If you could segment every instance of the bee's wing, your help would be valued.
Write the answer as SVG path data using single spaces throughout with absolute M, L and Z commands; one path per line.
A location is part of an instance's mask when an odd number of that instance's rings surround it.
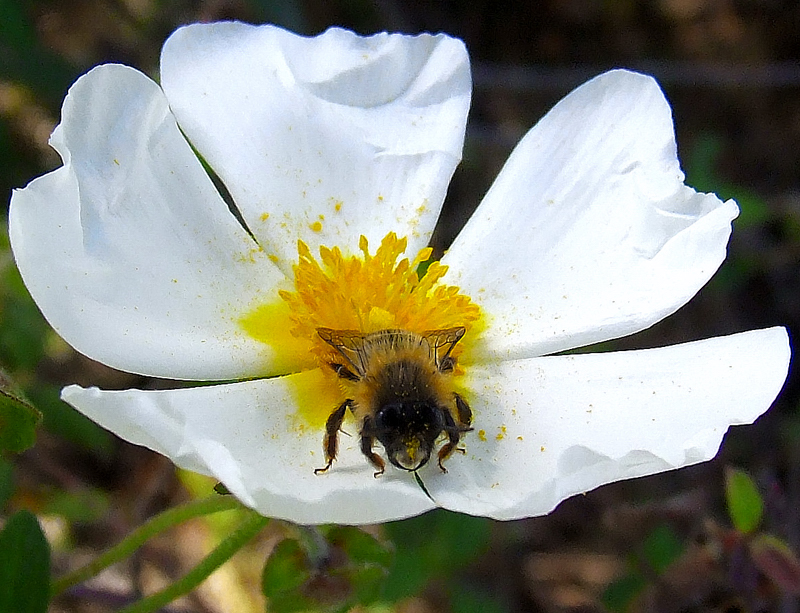
M 366 358 L 365 337 L 363 333 L 355 330 L 336 330 L 328 328 L 317 328 L 317 332 L 320 338 L 337 350 L 339 353 L 359 376 L 364 378 L 366 371 Z
M 435 362 L 437 367 L 441 366 L 442 362 L 447 359 L 458 341 L 463 337 L 466 332 L 466 328 L 462 326 L 447 329 L 433 330 L 425 332 L 421 337 L 429 344 L 431 355 Z

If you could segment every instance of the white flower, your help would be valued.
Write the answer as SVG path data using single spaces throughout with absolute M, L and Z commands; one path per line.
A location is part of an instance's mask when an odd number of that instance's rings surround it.
M 683 186 L 669 108 L 657 84 L 649 77 L 623 71 L 605 73 L 571 93 L 526 134 L 482 203 L 441 262 L 449 268 L 439 284 L 415 288 L 414 257 L 429 241 L 451 175 L 459 160 L 471 90 L 468 59 L 462 43 L 444 35 L 415 37 L 381 34 L 365 38 L 334 28 L 315 38 L 301 38 L 274 27 L 233 23 L 194 25 L 179 30 L 165 43 L 160 87 L 138 71 L 117 64 L 98 67 L 77 81 L 64 102 L 62 122 L 51 138 L 65 165 L 13 193 L 9 224 L 14 254 L 28 289 L 55 330 L 79 351 L 112 367 L 155 377 L 237 382 L 188 389 L 113 392 L 69 386 L 62 397 L 77 409 L 127 440 L 168 455 L 178 466 L 215 476 L 243 502 L 266 515 L 303 522 L 375 523 L 425 512 L 435 506 L 503 519 L 546 514 L 565 498 L 605 483 L 676 468 L 713 458 L 729 425 L 750 423 L 770 405 L 782 386 L 791 352 L 781 327 L 645 351 L 543 356 L 641 331 L 683 306 L 712 275 L 723 260 L 736 204 Z M 435 503 L 416 484 L 413 474 L 389 466 L 379 478 L 359 450 L 358 423 L 346 420 L 338 459 L 324 475 L 323 422 L 344 398 L 313 334 L 317 326 L 337 328 L 415 327 L 417 331 L 464 324 L 455 385 L 472 406 L 474 430 L 461 437 L 466 453 L 449 458 L 445 475 L 433 460 L 419 471 Z M 369 282 L 357 275 L 345 283 L 347 266 L 358 266 L 362 235 L 372 254 L 384 242 Z M 235 218 L 198 159 L 197 152 L 227 188 L 245 224 Z M 405 244 L 412 264 L 404 271 L 394 269 L 394 257 Z M 435 264 L 427 282 L 446 271 Z

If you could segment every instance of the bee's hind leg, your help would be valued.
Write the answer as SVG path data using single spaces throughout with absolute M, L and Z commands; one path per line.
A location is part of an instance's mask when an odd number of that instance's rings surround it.
M 342 425 L 347 409 L 352 407 L 353 400 L 349 399 L 343 402 L 329 417 L 326 423 L 326 430 L 323 442 L 323 446 L 327 463 L 325 467 L 315 469 L 314 473 L 318 475 L 328 470 L 336 458 L 338 451 L 338 433 Z

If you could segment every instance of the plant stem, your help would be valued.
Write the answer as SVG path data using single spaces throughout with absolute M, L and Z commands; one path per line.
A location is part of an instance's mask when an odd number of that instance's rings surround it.
M 269 522 L 269 518 L 265 518 L 250 510 L 248 515 L 239 525 L 236 530 L 227 537 L 205 558 L 195 567 L 177 581 L 164 589 L 149 596 L 122 609 L 117 613 L 151 613 L 193 590 L 220 566 L 228 560 L 259 532 Z
M 245 508 L 233 496 L 220 496 L 216 495 L 164 511 L 136 529 L 119 543 L 85 566 L 67 574 L 60 578 L 53 581 L 51 585 L 51 598 L 74 586 L 96 575 L 106 568 L 128 557 L 148 540 L 157 534 L 188 520 L 196 517 L 228 510 Z

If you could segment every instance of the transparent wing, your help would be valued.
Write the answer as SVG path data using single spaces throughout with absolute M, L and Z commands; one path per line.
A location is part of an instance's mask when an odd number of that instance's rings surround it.
M 466 332 L 466 327 L 454 327 L 452 328 L 428 331 L 422 334 L 423 340 L 427 342 L 430 348 L 431 355 L 435 362 L 437 367 L 441 370 L 447 365 L 450 359 L 450 355 L 457 342 L 463 337 Z
M 366 350 L 366 338 L 364 334 L 355 330 L 336 330 L 328 328 L 317 328 L 317 332 L 320 338 L 337 350 L 340 355 L 344 358 L 349 366 L 361 377 L 365 376 L 367 359 Z

